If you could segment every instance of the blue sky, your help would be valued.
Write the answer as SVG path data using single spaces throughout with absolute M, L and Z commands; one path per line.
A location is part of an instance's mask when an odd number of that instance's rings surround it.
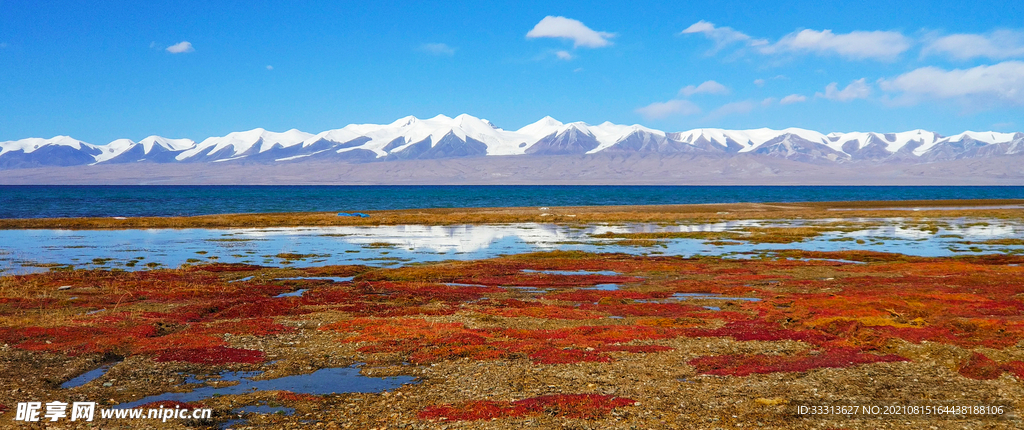
M 45 2 L 0 0 L 0 141 L 67 134 L 98 145 L 119 138 L 140 139 L 152 134 L 197 139 L 260 127 L 278 131 L 294 128 L 313 133 L 354 123 L 388 123 L 400 117 L 471 114 L 512 130 L 549 115 L 563 121 L 637 123 L 672 132 L 704 127 L 746 129 L 800 127 L 824 132 L 932 130 L 948 135 L 967 130 L 1024 131 L 1024 1 L 880 1 L 834 2 L 813 1 L 605 2 L 334 2 L 162 2 Z

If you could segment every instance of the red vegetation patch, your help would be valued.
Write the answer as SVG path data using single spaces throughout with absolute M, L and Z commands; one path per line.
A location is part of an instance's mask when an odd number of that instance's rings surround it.
M 450 405 L 429 406 L 418 415 L 420 419 L 444 419 L 452 421 L 466 421 L 548 414 L 553 416 L 583 419 L 593 419 L 603 417 L 615 408 L 634 405 L 637 401 L 627 398 L 593 394 L 560 394 L 556 395 L 547 395 L 510 402 L 504 401 L 473 401 Z
M 959 373 L 963 376 L 971 379 L 984 380 L 995 379 L 1002 375 L 1003 369 L 998 363 L 979 353 L 973 353 L 966 363 L 959 369 Z
M 176 332 L 164 336 L 144 339 L 139 340 L 134 343 L 133 353 L 142 354 L 163 353 L 170 350 L 193 350 L 224 346 L 225 342 L 222 338 L 209 335 L 184 332 Z
M 470 329 L 459 323 L 432 323 L 419 319 L 370 319 L 358 318 L 328 325 L 320 329 L 359 333 L 344 340 L 344 342 L 368 342 L 357 350 L 366 353 L 398 353 L 407 355 L 410 362 L 421 364 L 460 358 L 487 360 L 529 357 L 537 364 L 558 364 L 582 362 L 605 362 L 613 360 L 607 352 L 624 352 L 643 353 L 664 351 L 668 348 L 653 346 L 619 345 L 631 341 L 669 338 L 674 336 L 672 329 L 661 327 L 635 326 L 587 326 L 554 330 L 482 329 Z
M 598 319 L 604 317 L 601 314 L 566 306 L 546 305 L 540 305 L 539 303 L 534 306 L 484 309 L 483 313 L 508 317 L 528 317 L 546 319 L 564 319 L 573 320 Z
M 116 323 L 111 325 L 46 327 L 0 328 L 0 340 L 21 349 L 32 351 L 41 351 L 66 354 L 73 356 L 85 354 L 116 352 L 123 354 L 130 350 L 135 341 L 157 335 L 157 329 L 150 325 L 134 325 L 123 323 Z
M 1009 372 L 1018 378 L 1024 378 L 1024 362 L 1020 361 L 1012 361 L 1001 364 L 980 353 L 975 352 L 971 356 L 959 369 L 959 373 L 963 376 L 971 379 L 982 380 L 989 380 L 999 378 L 1005 372 Z
M 283 298 L 272 298 L 236 303 L 215 314 L 215 318 L 222 319 L 246 318 L 303 314 L 311 311 L 301 308 L 301 299 L 290 297 Z
M 596 303 L 608 299 L 631 300 L 639 300 L 662 299 L 670 297 L 672 292 L 641 292 L 618 290 L 607 291 L 597 290 L 575 290 L 577 291 L 553 293 L 545 295 L 544 298 L 552 300 L 559 300 L 577 302 L 581 303 L 586 302 Z
M 700 316 L 708 311 L 700 306 L 687 305 L 676 303 L 643 303 L 621 304 L 588 304 L 581 305 L 580 309 L 599 311 L 610 315 L 619 316 L 663 317 L 672 318 Z
M 1012 361 L 1003 364 L 1003 369 L 1008 372 L 1012 374 L 1019 379 L 1024 379 L 1024 361 Z
M 758 320 L 750 320 L 746 321 L 736 321 L 728 323 L 724 327 L 716 329 L 689 329 L 684 332 L 690 337 L 730 337 L 742 341 L 762 341 L 795 340 L 816 344 L 820 344 L 833 338 L 831 335 L 814 330 L 796 330 L 784 329 L 777 324 Z
M 236 321 L 221 322 L 209 324 L 208 326 L 191 330 L 192 333 L 220 334 L 229 333 L 239 335 L 265 336 L 269 335 L 294 332 L 295 328 L 274 322 L 272 318 L 250 318 Z
M 180 349 L 166 350 L 155 357 L 153 361 L 162 362 L 167 362 L 172 361 L 211 365 L 233 363 L 258 363 L 263 361 L 265 356 L 262 351 L 216 346 L 215 347 L 186 349 Z
M 843 368 L 865 363 L 910 361 L 897 355 L 877 355 L 864 353 L 851 349 L 835 349 L 820 352 L 816 354 L 804 353 L 792 356 L 774 355 L 727 355 L 702 357 L 691 360 L 687 363 L 696 368 L 698 372 L 713 375 L 746 376 L 752 374 L 759 374 L 781 372 L 801 372 L 821 368 Z

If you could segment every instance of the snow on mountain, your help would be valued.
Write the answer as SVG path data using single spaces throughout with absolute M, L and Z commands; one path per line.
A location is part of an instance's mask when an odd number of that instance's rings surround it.
M 95 146 L 67 136 L 57 136 L 48 139 L 42 138 L 28 138 L 15 141 L 0 142 L 0 155 L 9 152 L 16 151 L 20 151 L 27 154 L 48 146 L 62 146 L 80 150 L 84 148 L 95 149 Z
M 190 149 L 196 146 L 196 143 L 190 139 L 170 139 L 154 135 L 143 139 L 139 143 L 143 146 L 146 153 L 150 153 L 154 148 L 159 147 L 169 151 L 182 151 Z
M 363 124 L 346 126 L 344 130 L 367 137 L 369 141 L 359 148 L 374 151 L 379 158 L 409 150 L 415 145 L 425 142 L 430 144 L 417 146 L 419 151 L 425 151 L 429 148 L 433 148 L 443 141 L 453 144 L 457 141 L 466 144 L 476 141 L 485 145 L 482 155 L 517 155 L 522 154 L 527 144 L 537 141 L 530 133 L 510 132 L 496 127 L 488 121 L 463 114 L 453 118 L 441 115 L 428 119 L 419 119 L 412 116 L 404 117 L 388 125 Z
M 314 135 L 294 129 L 281 133 L 271 132 L 261 128 L 251 130 L 242 132 L 234 132 L 222 137 L 211 137 L 204 140 L 194 148 L 185 151 L 176 156 L 176 160 L 203 161 L 221 161 L 239 158 L 268 151 L 274 148 L 287 148 L 300 144 Z
M 0 169 L 22 168 L 44 166 L 67 166 L 91 163 L 101 151 L 98 147 L 67 136 L 57 136 L 49 139 L 37 138 L 30 138 L 14 141 L 0 142 Z
M 857 132 L 824 134 L 801 128 L 730 130 L 708 128 L 669 133 L 639 125 L 563 123 L 548 116 L 517 130 L 505 130 L 484 119 L 462 114 L 452 118 L 442 115 L 427 119 L 408 116 L 387 124 L 355 124 L 314 134 L 293 130 L 278 133 L 259 128 L 206 139 L 199 143 L 186 139 L 170 139 L 152 135 L 138 142 L 127 139 L 118 139 L 106 145 L 93 145 L 65 136 L 46 139 L 32 138 L 0 143 L 0 169 L 52 165 L 106 164 L 136 162 L 228 162 L 235 160 L 257 163 L 292 162 L 307 160 L 343 160 L 347 161 L 398 160 L 490 156 L 523 156 L 648 153 L 702 153 L 717 157 L 749 153 L 809 162 L 852 162 L 862 160 L 882 162 L 921 162 L 1024 154 L 1024 133 L 967 132 L 947 137 L 923 129 L 896 133 Z
M 696 129 L 684 132 L 676 133 L 672 137 L 677 141 L 695 146 L 710 143 L 726 148 L 738 146 L 738 151 L 742 151 L 747 152 L 779 135 L 778 131 L 765 128 L 760 129 L 740 130 L 706 129 Z
M 876 133 L 872 132 L 864 133 L 859 132 L 843 133 L 830 133 L 827 137 L 830 141 L 829 146 L 834 149 L 852 154 L 869 146 L 873 143 L 883 146 L 885 151 L 891 154 L 912 146 L 917 156 L 926 151 L 937 143 L 943 137 L 936 133 L 918 129 L 899 133 Z
M 549 116 L 546 116 L 536 122 L 525 126 L 516 131 L 518 133 L 524 135 L 533 137 L 537 140 L 555 133 L 559 132 L 564 125 L 563 123 Z
M 170 139 L 153 135 L 136 142 L 129 139 L 118 139 L 100 147 L 102 152 L 95 157 L 95 163 L 112 162 L 129 162 L 144 161 L 171 162 L 178 153 L 194 148 L 196 144 L 190 139 Z

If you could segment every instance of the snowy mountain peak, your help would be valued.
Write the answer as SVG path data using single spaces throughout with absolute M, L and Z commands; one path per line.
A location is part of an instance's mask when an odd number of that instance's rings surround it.
M 145 148 L 145 152 L 148 153 L 152 151 L 154 147 L 159 147 L 171 151 L 182 151 L 193 148 L 196 145 L 194 141 L 190 139 L 171 139 L 153 135 L 142 139 L 139 143 Z
M 489 121 L 463 113 L 451 118 L 443 114 L 424 120 L 409 115 L 388 124 L 356 124 L 312 134 L 293 129 L 278 133 L 259 128 L 205 139 L 198 143 L 191 140 L 150 136 L 137 142 L 127 139 L 118 139 L 106 145 L 92 145 L 67 136 L 57 136 L 48 139 L 32 138 L 0 143 L 0 168 L 141 162 L 224 162 L 241 159 L 251 162 L 286 162 L 307 159 L 334 159 L 349 162 L 490 156 L 533 156 L 644 153 L 691 153 L 719 157 L 748 153 L 763 156 L 781 157 L 798 161 L 831 162 L 873 161 L 926 162 L 973 157 L 1007 156 L 1024 153 L 1024 133 L 979 132 L 969 131 L 948 137 L 930 131 L 918 129 L 894 133 L 862 132 L 834 132 L 826 134 L 801 128 L 732 130 L 705 128 L 669 133 L 635 124 L 621 125 L 606 121 L 596 125 L 579 122 L 562 123 L 548 115 L 515 131 L 498 128 Z

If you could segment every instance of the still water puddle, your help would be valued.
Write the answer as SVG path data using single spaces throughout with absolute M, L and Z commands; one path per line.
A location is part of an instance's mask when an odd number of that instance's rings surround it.
M 275 298 L 292 297 L 300 297 L 309 289 L 300 289 L 295 291 L 286 293 L 282 293 L 275 296 L 274 295 Z
M 61 384 L 61 389 L 70 389 L 82 386 L 104 375 L 113 366 L 121 361 L 116 362 L 108 363 L 103 365 L 98 368 L 88 371 Z
M 713 293 L 675 293 L 667 299 L 674 300 L 729 300 L 744 301 L 757 302 L 762 300 L 760 298 L 746 297 L 732 297 L 722 296 L 721 294 Z
M 89 268 L 112 268 L 130 270 L 179 267 L 184 264 L 221 263 L 284 264 L 276 259 L 265 257 L 286 254 L 319 256 L 314 258 L 287 260 L 288 267 L 357 264 L 385 267 L 450 260 L 474 260 L 512 254 L 554 250 L 623 253 L 635 255 L 728 256 L 786 250 L 822 251 L 865 250 L 931 257 L 991 253 L 1024 253 L 1024 246 L 985 244 L 988 239 L 1024 239 L 1024 224 L 1006 220 L 946 219 L 931 220 L 931 224 L 908 218 L 854 219 L 767 221 L 735 221 L 701 224 L 670 225 L 658 224 L 592 224 L 581 226 L 532 223 L 447 226 L 423 226 L 419 225 L 226 229 L 64 230 L 0 230 L 0 270 L 4 275 L 45 271 L 53 264 Z M 659 239 L 656 247 L 630 245 L 595 236 L 607 233 L 673 233 L 742 231 L 750 227 L 789 227 L 826 224 L 844 222 L 846 227 L 790 243 L 755 243 L 740 241 L 714 241 L 695 238 Z M 610 271 L 540 271 L 534 273 L 565 275 L 619 275 Z M 212 241 L 226 236 L 239 240 L 229 241 Z M 349 279 L 324 277 L 334 282 L 344 282 Z M 386 248 L 374 244 L 389 243 Z
M 219 381 L 239 382 L 238 384 L 225 387 L 204 386 L 189 392 L 170 392 L 146 397 L 137 401 L 119 404 L 114 409 L 135 408 L 149 403 L 161 401 L 195 402 L 215 396 L 247 393 L 257 391 L 289 391 L 300 394 L 321 395 L 339 393 L 374 393 L 394 389 L 406 384 L 414 382 L 414 378 L 409 376 L 382 377 L 384 378 L 362 376 L 357 367 L 342 367 L 338 368 L 324 368 L 309 374 L 295 375 L 265 380 L 252 380 L 263 372 L 221 372 Z
M 246 413 L 271 414 L 280 413 L 284 415 L 293 415 L 296 409 L 279 406 L 270 406 L 261 404 L 259 405 L 252 405 L 232 410 L 235 413 L 241 414 Z
M 588 290 L 611 291 L 615 291 L 620 289 L 619 284 L 609 283 L 603 284 L 598 284 L 591 287 L 583 288 L 579 288 L 582 290 Z
M 471 287 L 488 288 L 488 286 L 480 284 L 476 284 L 456 283 L 442 283 L 442 285 L 450 286 L 455 287 Z
M 328 277 L 297 277 L 277 278 L 273 279 L 276 281 L 287 280 L 323 280 L 330 281 L 336 283 L 348 282 L 354 279 L 352 276 L 348 277 Z

